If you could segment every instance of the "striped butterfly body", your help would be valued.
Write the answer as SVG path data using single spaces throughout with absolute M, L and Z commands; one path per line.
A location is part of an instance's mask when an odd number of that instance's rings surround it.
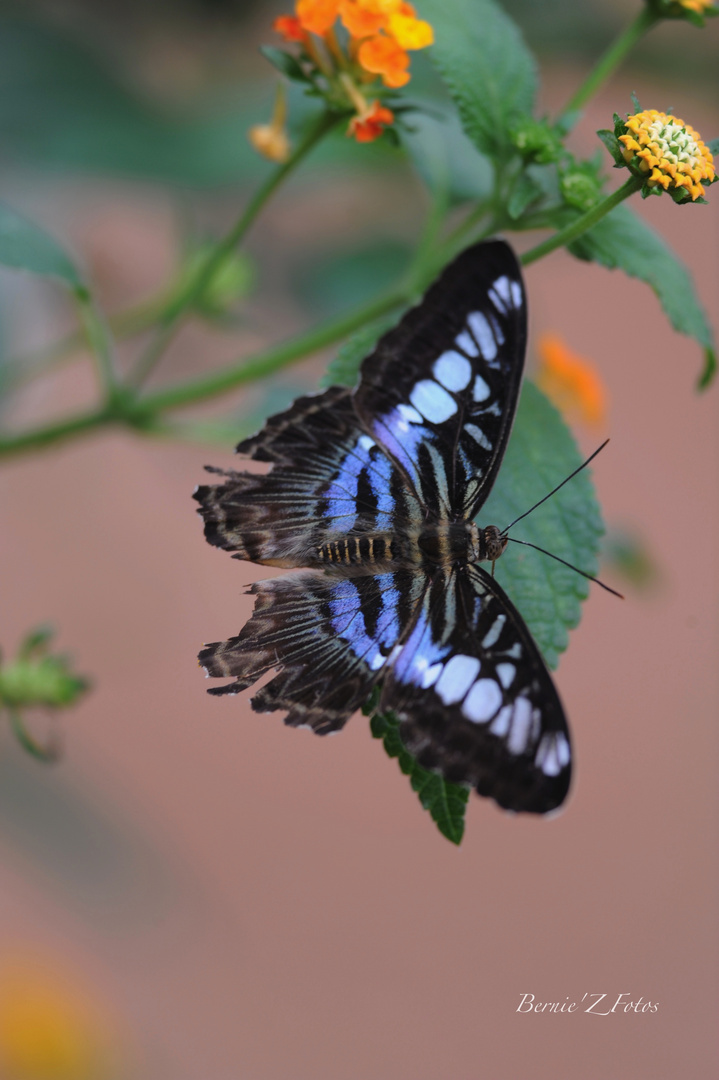
M 286 723 L 323 734 L 340 729 L 381 682 L 380 710 L 397 713 L 403 743 L 424 767 L 438 771 L 449 781 L 468 784 L 506 809 L 544 813 L 562 804 L 570 781 L 570 740 L 564 713 L 552 680 L 524 621 L 493 577 L 480 564 L 500 557 L 508 541 L 495 526 L 479 527 L 473 522 L 493 484 L 505 450 L 518 400 L 526 343 L 526 305 L 519 266 L 508 245 L 495 240 L 470 247 L 449 266 L 421 300 L 363 361 L 356 390 L 337 387 L 300 399 L 236 448 L 239 453 L 272 466 L 266 474 L 209 469 L 222 477 L 221 483 L 196 490 L 207 540 L 243 560 L 293 569 L 284 576 L 254 583 L 255 612 L 237 637 L 206 645 L 199 658 L 209 676 L 235 680 L 209 690 L 215 694 L 239 693 L 272 669 L 277 673 L 251 700 L 256 712 L 286 711 Z

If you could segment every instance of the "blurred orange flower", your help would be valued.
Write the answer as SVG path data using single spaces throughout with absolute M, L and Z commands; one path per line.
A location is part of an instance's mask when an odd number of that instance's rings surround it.
M 370 108 L 369 112 L 364 115 L 357 115 L 350 122 L 347 134 L 352 135 L 361 143 L 373 141 L 381 135 L 385 127 L 391 124 L 394 120 L 394 116 L 390 109 L 382 106 L 379 101 L 375 101 Z
M 295 16 L 278 16 L 273 23 L 273 30 L 283 36 L 287 42 L 301 42 L 305 39 L 306 33 L 299 19 Z
M 396 88 L 403 86 L 410 80 L 408 69 L 410 61 L 407 52 L 398 45 L 395 39 L 383 34 L 381 34 L 362 42 L 360 46 L 358 56 L 359 62 L 367 71 L 381 75 L 386 86 Z
M 538 385 L 560 410 L 567 416 L 574 416 L 591 427 L 601 427 L 607 422 L 607 396 L 605 387 L 593 363 L 572 352 L 560 336 L 553 334 L 545 334 L 540 338 L 538 346 L 540 365 L 536 379 Z
M 324 35 L 333 25 L 338 15 L 339 7 L 339 0 L 297 0 L 296 7 L 297 18 L 304 29 L 320 36 Z

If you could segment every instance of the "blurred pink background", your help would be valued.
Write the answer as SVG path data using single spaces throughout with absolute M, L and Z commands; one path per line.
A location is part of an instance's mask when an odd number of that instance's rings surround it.
M 0 745 L 0 965 L 40 963 L 102 1012 L 102 1034 L 117 1077 L 230 1080 L 396 1080 L 632 1077 L 637 1080 L 716 1076 L 717 734 L 717 646 L 718 390 L 695 394 L 702 359 L 695 343 L 674 333 L 647 287 L 559 253 L 528 270 L 532 339 L 550 329 L 597 363 L 609 389 L 611 442 L 593 472 L 607 522 L 642 536 L 659 571 L 654 587 L 642 593 L 628 586 L 624 604 L 595 589 L 556 676 L 572 725 L 578 763 L 569 803 L 555 820 L 514 818 L 473 796 L 464 841 L 458 851 L 440 837 L 397 769 L 356 716 L 338 738 L 323 740 L 252 713 L 246 698 L 211 699 L 194 659 L 201 642 L 235 634 L 251 611 L 243 586 L 263 573 L 205 545 L 190 496 L 205 463 L 231 464 L 231 451 L 107 433 L 3 465 L 0 475 L 3 649 L 11 654 L 25 629 L 51 618 L 95 690 L 62 721 L 67 750 L 62 764 L 50 770 L 24 757 L 5 730 Z M 149 186 L 90 183 L 67 190 L 54 204 L 59 228 L 93 265 L 109 305 L 129 303 L 157 284 L 171 262 L 171 210 Z M 691 267 L 716 329 L 718 196 L 711 190 L 709 207 L 676 208 L 667 197 L 638 207 Z M 182 334 L 165 373 L 199 370 L 293 331 L 298 315 L 290 304 L 229 338 L 196 327 Z M 70 368 L 32 388 L 19 403 L 16 418 L 28 421 L 91 399 L 91 378 Z M 276 245 L 305 242 L 328 212 L 306 187 L 300 215 L 283 195 L 254 237 Z M 583 995 L 605 993 L 603 1012 L 622 994 L 659 1004 L 656 1013 L 524 1015 L 517 1008 L 528 992 L 538 1001 L 581 1001 Z M 574 146 L 594 150 L 594 131 L 627 102 L 635 83 L 617 78 L 589 110 Z M 338 190 L 330 228 L 358 228 L 375 211 L 360 178 Z M 717 113 L 688 91 L 675 110 L 709 138 L 717 131 Z M 547 106 L 566 100 L 576 73 L 556 71 L 544 93 Z M 641 100 L 664 108 L 664 92 L 643 81 Z M 386 213 L 406 214 L 404 192 L 392 191 Z M 579 433 L 589 450 L 597 436 Z

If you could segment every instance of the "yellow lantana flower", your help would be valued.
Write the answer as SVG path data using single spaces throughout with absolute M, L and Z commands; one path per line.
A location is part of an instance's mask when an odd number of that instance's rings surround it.
M 660 17 L 670 19 L 684 19 L 693 23 L 698 26 L 703 26 L 705 17 L 719 14 L 719 9 L 715 5 L 714 0 L 647 0 L 648 6 Z
M 626 122 L 616 117 L 615 134 L 623 146 L 622 157 L 634 173 L 644 179 L 646 188 L 660 188 L 671 193 L 677 202 L 694 201 L 705 195 L 703 183 L 709 185 L 717 179 L 712 155 L 697 132 L 680 118 L 651 109 L 627 117 Z

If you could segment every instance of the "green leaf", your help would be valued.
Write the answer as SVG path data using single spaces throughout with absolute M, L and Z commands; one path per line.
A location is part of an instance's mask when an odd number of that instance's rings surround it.
M 421 13 L 434 27 L 435 42 L 430 51 L 430 56 L 458 107 L 464 130 L 481 152 L 494 159 L 502 159 L 512 153 L 509 131 L 519 117 L 532 112 L 536 90 L 536 72 L 534 59 L 526 46 L 516 25 L 500 6 L 491 0 L 423 0 Z
M 534 384 L 525 380 L 513 432 L 495 485 L 478 518 L 481 525 L 494 524 L 503 528 L 529 509 L 582 463 L 575 441 L 559 413 Z M 511 543 L 495 568 L 496 577 L 527 623 L 548 664 L 555 668 L 560 653 L 567 647 L 568 630 L 579 623 L 582 602 L 590 586 L 585 578 L 540 552 Z M 567 561 L 587 573 L 596 574 L 599 541 L 604 529 L 589 473 L 585 470 L 513 529 L 510 535 L 537 545 Z
M 626 165 L 622 152 L 622 147 L 614 131 L 607 129 L 599 129 L 596 133 L 612 157 L 616 167 L 622 167 Z
M 271 46 L 261 46 L 260 51 L 271 64 L 281 73 L 291 80 L 306 83 L 310 81 L 307 75 L 301 66 L 297 58 L 281 49 Z
M 697 389 L 701 391 L 705 390 L 712 383 L 717 371 L 717 359 L 715 350 L 712 348 L 705 349 L 705 364 L 697 382 Z
M 336 385 L 353 387 L 357 384 L 360 365 L 364 359 L 373 349 L 381 335 L 398 321 L 396 316 L 388 316 L 369 323 L 346 340 L 330 363 L 320 382 L 322 388 Z
M 385 750 L 389 757 L 398 759 L 401 771 L 410 778 L 411 787 L 417 794 L 423 807 L 428 811 L 441 833 L 457 846 L 463 838 L 465 824 L 465 814 L 470 791 L 467 787 L 449 782 L 439 775 L 422 768 L 402 743 L 399 732 L 399 721 L 393 712 L 372 715 L 371 728 L 373 737 L 382 739 Z
M 523 171 L 518 176 L 512 188 L 507 205 L 507 211 L 510 217 L 515 221 L 521 217 L 525 210 L 543 196 L 543 189 L 539 182 L 527 171 Z
M 719 138 L 715 138 L 707 143 L 706 144 L 711 154 L 715 155 L 719 154 Z
M 663 240 L 627 207 L 621 206 L 615 209 L 593 228 L 569 245 L 569 250 L 578 258 L 596 262 L 610 269 L 621 269 L 630 276 L 638 278 L 650 286 L 657 296 L 673 328 L 679 332 L 695 338 L 708 354 L 714 350 L 713 335 L 705 314 L 696 294 L 690 272 Z M 711 379 L 711 361 L 708 355 L 702 380 L 706 386 Z
M 79 271 L 57 241 L 35 224 L 18 214 L 5 204 L 0 203 L 0 263 L 10 267 L 28 271 L 32 273 L 60 278 L 75 291 L 85 290 Z
M 476 201 L 490 198 L 493 188 L 493 171 L 488 158 L 480 153 L 464 132 L 454 108 L 443 107 L 431 102 L 432 113 L 420 112 L 412 116 L 411 123 L 400 132 L 401 143 L 407 149 L 421 177 L 431 193 L 443 193 L 451 202 Z

